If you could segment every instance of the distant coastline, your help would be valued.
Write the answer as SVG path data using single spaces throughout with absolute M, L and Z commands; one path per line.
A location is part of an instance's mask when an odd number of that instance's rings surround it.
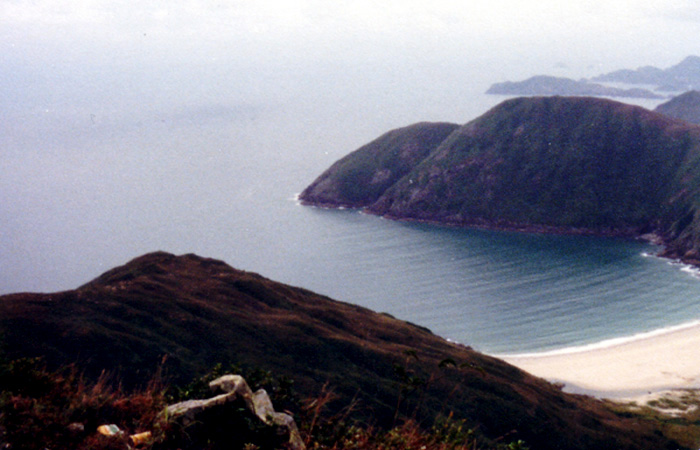
M 667 94 L 662 95 L 643 88 L 622 88 L 607 86 L 585 80 L 574 80 L 567 78 L 540 75 L 532 77 L 522 81 L 516 82 L 507 81 L 493 84 L 485 93 L 493 95 L 547 95 L 592 96 L 627 98 L 660 99 L 668 98 Z
M 596 76 L 591 79 L 574 80 L 569 78 L 544 75 L 537 75 L 521 81 L 506 81 L 492 84 L 486 92 L 487 94 L 508 95 L 583 95 L 613 97 L 659 99 L 668 98 L 670 93 L 678 93 L 690 90 L 700 89 L 700 57 L 691 55 L 675 65 L 666 69 L 649 66 L 640 67 L 634 70 L 628 69 L 618 70 Z M 645 87 L 631 87 L 625 88 L 609 86 L 604 83 L 616 83 L 629 86 L 634 85 L 653 86 L 650 90 Z

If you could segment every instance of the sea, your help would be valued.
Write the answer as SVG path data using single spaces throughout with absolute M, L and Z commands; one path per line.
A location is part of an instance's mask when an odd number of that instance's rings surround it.
M 344 89 L 334 88 L 340 81 L 285 86 L 285 95 L 265 97 L 265 101 L 235 100 L 235 95 L 138 110 L 132 114 L 86 105 L 66 111 L 49 107 L 6 111 L 2 136 L 3 160 L 0 172 L 0 293 L 57 291 L 76 288 L 109 269 L 150 251 L 162 250 L 178 254 L 193 253 L 226 261 L 229 265 L 413 322 L 445 338 L 496 355 L 560 351 L 658 332 L 700 320 L 700 272 L 688 266 L 656 256 L 660 248 L 643 240 L 552 235 L 455 228 L 389 220 L 352 210 L 333 210 L 301 206 L 296 196 L 334 161 L 389 130 L 421 121 L 468 122 L 507 98 L 484 94 L 490 80 L 468 84 L 456 75 L 431 89 L 410 89 L 403 85 L 393 93 L 385 84 L 344 85 Z M 640 101 L 641 106 L 653 107 L 660 101 Z

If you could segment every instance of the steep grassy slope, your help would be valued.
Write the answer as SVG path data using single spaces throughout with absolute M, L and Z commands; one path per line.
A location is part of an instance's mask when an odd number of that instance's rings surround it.
M 327 382 L 339 397 L 336 407 L 349 404 L 354 397 L 359 403 L 356 417 L 384 425 L 391 423 L 397 408 L 402 417 L 411 416 L 426 424 L 439 413 L 453 412 L 492 438 L 508 435 L 508 441 L 522 439 L 536 449 L 653 449 L 676 448 L 642 422 L 614 415 L 597 400 L 565 394 L 555 387 L 501 361 L 448 342 L 419 327 L 358 307 L 233 269 L 222 262 L 192 255 L 176 256 L 162 252 L 142 256 L 75 290 L 51 294 L 17 294 L 0 297 L 0 330 L 9 358 L 43 355 L 53 365 L 76 362 L 94 377 L 103 369 L 118 370 L 126 383 L 143 383 L 166 354 L 165 370 L 171 377 L 187 379 L 210 368 L 216 362 L 233 362 L 263 368 L 294 379 L 301 394 L 315 396 Z
M 391 218 L 418 220 L 458 225 L 471 225 L 547 231 L 629 235 L 651 232 L 659 233 L 667 239 L 670 249 L 685 232 L 686 240 L 672 252 L 691 259 L 697 256 L 697 234 L 694 230 L 700 185 L 700 128 L 641 108 L 608 100 L 582 97 L 529 97 L 505 101 L 477 119 L 455 130 L 409 172 L 388 188 L 374 201 L 361 204 L 370 212 Z M 364 184 L 358 178 L 356 189 L 361 190 Z M 336 179 L 347 174 L 335 173 Z
M 444 123 L 420 123 L 392 131 L 385 134 L 338 161 L 313 182 L 300 196 L 303 203 L 330 206 L 360 207 L 372 203 L 390 187 L 411 170 L 445 139 L 459 125 Z

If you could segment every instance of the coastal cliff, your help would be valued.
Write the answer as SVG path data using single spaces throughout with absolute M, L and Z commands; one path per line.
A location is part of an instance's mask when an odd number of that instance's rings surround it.
M 637 107 L 609 100 L 585 97 L 527 97 L 505 101 L 478 118 L 456 129 L 403 176 L 377 196 L 357 206 L 370 213 L 393 219 L 422 221 L 442 224 L 546 232 L 636 236 L 652 233 L 658 235 L 666 245 L 665 256 L 698 262 L 700 219 L 697 214 L 700 188 L 700 127 Z M 365 158 L 361 150 L 375 146 L 371 143 L 361 149 L 346 156 L 320 176 L 324 183 L 313 183 L 299 196 L 303 204 L 317 205 L 316 198 L 324 197 L 323 207 L 348 204 L 342 194 L 326 195 L 329 187 L 351 179 L 350 170 Z M 376 164 L 373 173 L 391 171 L 391 166 Z M 354 191 L 363 191 L 365 184 L 357 178 Z
M 602 401 L 564 393 L 556 386 L 528 374 L 504 362 L 440 338 L 424 328 L 361 307 L 339 302 L 306 290 L 278 283 L 256 274 L 237 270 L 220 261 L 192 255 L 180 256 L 159 252 L 145 255 L 109 271 L 79 289 L 49 294 L 24 293 L 0 296 L 0 334 L 3 338 L 6 358 L 41 357 L 52 367 L 75 363 L 86 376 L 97 380 L 104 370 L 117 374 L 125 385 L 144 384 L 159 367 L 169 380 L 186 380 L 202 374 L 217 363 L 259 368 L 294 380 L 294 387 L 302 396 L 314 398 L 326 388 L 334 393 L 328 407 L 337 412 L 353 404 L 352 419 L 360 423 L 389 427 L 400 417 L 429 425 L 441 414 L 449 414 L 494 442 L 501 438 L 525 441 L 532 449 L 652 449 L 677 448 L 676 444 L 660 435 L 651 424 L 635 417 L 615 414 Z

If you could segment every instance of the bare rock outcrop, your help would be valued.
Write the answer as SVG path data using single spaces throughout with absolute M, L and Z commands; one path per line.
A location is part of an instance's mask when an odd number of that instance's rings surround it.
M 244 378 L 238 375 L 225 375 L 208 384 L 215 396 L 208 399 L 190 400 L 168 406 L 166 410 L 167 415 L 175 426 L 177 439 L 184 442 L 186 448 L 197 448 L 205 442 L 216 442 L 217 448 L 241 448 L 247 444 L 253 444 L 262 449 L 271 449 L 284 448 L 292 450 L 302 450 L 306 449 L 293 418 L 288 414 L 276 412 L 268 395 L 264 388 L 253 393 Z

